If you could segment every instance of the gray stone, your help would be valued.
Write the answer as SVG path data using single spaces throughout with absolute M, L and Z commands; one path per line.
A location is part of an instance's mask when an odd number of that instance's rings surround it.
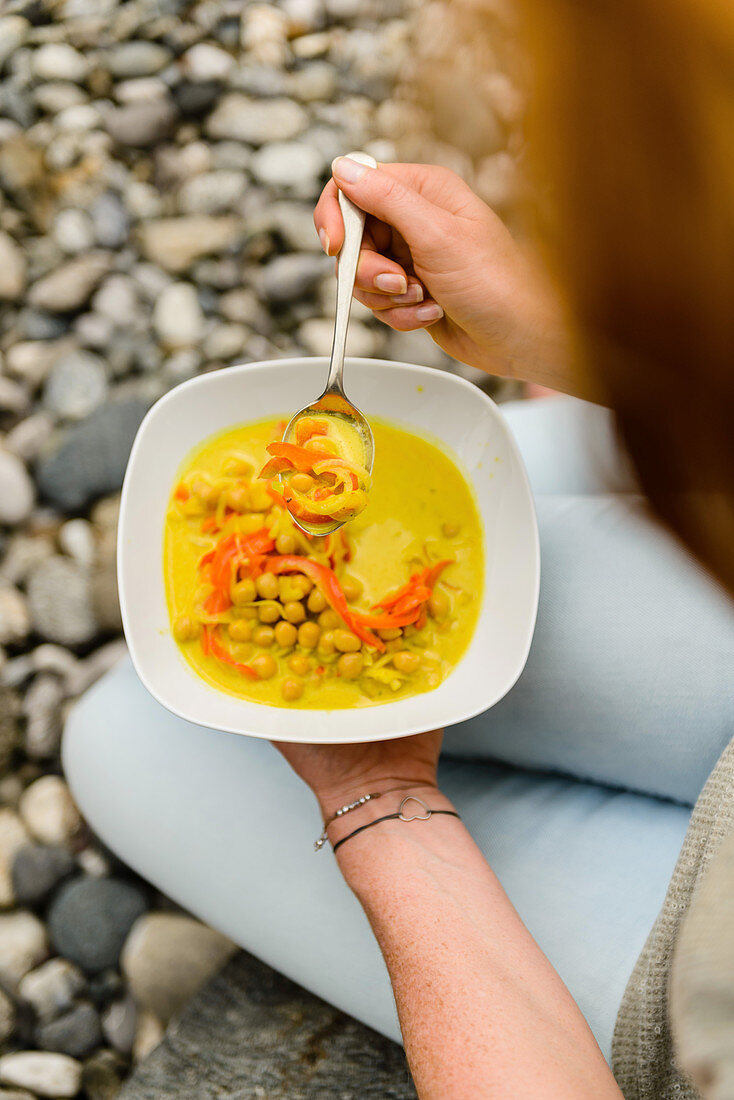
M 63 335 L 67 327 L 67 320 L 63 317 L 37 310 L 23 307 L 18 314 L 16 324 L 18 335 L 21 340 L 53 340 Z
M 129 231 L 129 216 L 119 195 L 111 191 L 106 191 L 96 198 L 90 209 L 90 213 L 97 242 L 103 248 L 118 249 L 126 243 Z
M 30 630 L 30 617 L 26 599 L 20 591 L 11 585 L 0 584 L 0 645 L 5 646 L 22 642 L 27 636 Z
M 80 969 L 66 959 L 56 957 L 49 960 L 25 975 L 18 986 L 18 996 L 32 1006 L 38 1020 L 43 1023 L 53 1019 L 71 1007 L 77 997 L 85 988 L 86 980 Z
M 97 628 L 93 612 L 89 575 L 66 557 L 56 556 L 49 559 L 33 570 L 28 581 L 28 598 L 34 628 L 45 639 L 69 646 L 84 644 L 95 636 Z
M 81 817 L 65 781 L 59 776 L 49 774 L 37 778 L 26 788 L 19 802 L 19 812 L 28 830 L 37 840 L 49 845 L 68 845 L 81 826 Z
M 15 1029 L 15 1023 L 16 1017 L 15 1008 L 11 999 L 0 989 L 0 1044 L 4 1044 L 12 1035 Z M 3 1098 L 0 1093 L 0 1100 Z
M 278 305 L 299 300 L 311 294 L 324 274 L 332 268 L 334 261 L 323 255 L 307 253 L 293 253 L 276 257 L 261 271 L 261 284 L 264 295 L 271 303 Z
M 23 251 L 15 241 L 8 233 L 0 232 L 0 300 L 11 301 L 19 300 L 24 293 L 26 285 L 26 263 Z
M 44 901 L 62 881 L 73 873 L 76 865 L 72 855 L 62 848 L 39 845 L 30 845 L 26 844 L 17 851 L 12 864 L 12 883 L 16 901 L 21 905 L 34 906 Z
M 0 914 L 0 980 L 9 990 L 14 990 L 22 978 L 46 957 L 48 945 L 44 926 L 35 915 L 25 910 L 20 909 L 6 914 Z
M 43 81 L 68 81 L 80 83 L 86 79 L 90 69 L 90 64 L 86 57 L 68 44 L 63 42 L 48 42 L 34 51 L 32 60 L 34 77 Z
M 147 909 L 147 900 L 141 891 L 133 885 L 117 879 L 94 879 L 85 877 L 77 879 L 63 886 L 52 901 L 48 916 L 49 933 L 56 951 L 78 964 L 86 973 L 94 973 L 116 966 L 124 943 L 132 925 Z
M 326 162 L 319 150 L 304 142 L 276 142 L 263 146 L 252 159 L 251 170 L 258 181 L 268 186 L 277 187 L 287 187 L 300 190 L 307 188 L 314 188 L 326 167 Z
M 153 325 L 160 341 L 167 348 L 172 349 L 192 346 L 196 344 L 202 336 L 204 320 L 196 289 L 191 283 L 178 282 L 169 284 L 163 291 L 156 302 L 152 319 Z
M 82 1076 L 82 1064 L 63 1054 L 35 1051 L 20 1051 L 0 1057 L 0 1083 L 28 1089 L 39 1096 L 63 1100 L 76 1096 L 81 1084 Z
M 105 52 L 104 61 L 106 66 L 112 75 L 118 79 L 124 79 L 149 76 L 159 72 L 171 61 L 171 52 L 164 47 L 156 43 L 140 40 L 121 43 Z
M 72 259 L 39 280 L 32 285 L 28 294 L 28 303 L 37 308 L 54 312 L 72 312 L 82 307 L 88 300 L 94 290 L 110 267 L 110 257 L 108 253 L 93 252 Z
M 190 1002 L 169 1028 L 163 1041 L 144 1063 L 138 1066 L 120 1094 L 120 1100 L 177 1100 L 182 1095 L 223 1100 L 242 1088 L 247 1096 L 262 1096 L 272 1100 L 316 1100 L 334 1097 L 352 1100 L 415 1100 L 416 1094 L 402 1048 L 315 997 L 242 952 Z
M 106 120 L 107 129 L 111 137 L 120 145 L 145 148 L 156 145 L 170 134 L 178 119 L 178 112 L 173 102 L 168 99 L 160 99 L 150 103 L 136 103 L 118 108 L 108 113 Z
M 58 416 L 67 419 L 80 420 L 87 416 L 104 401 L 108 390 L 107 373 L 104 362 L 99 356 L 84 350 L 75 350 L 63 354 L 54 364 L 46 381 L 43 398 L 45 406 Z
M 96 410 L 84 421 L 67 432 L 41 460 L 37 472 L 38 485 L 44 496 L 62 510 L 75 511 L 84 507 L 99 496 L 113 492 L 120 488 L 135 435 L 149 405 L 137 397 L 109 403 Z
M 276 141 L 286 141 L 302 132 L 307 126 L 308 116 L 301 106 L 289 99 L 254 100 L 237 93 L 231 93 L 224 97 L 207 121 L 206 130 L 209 136 L 216 139 L 227 139 L 243 141 L 249 144 L 260 145 Z
M 221 91 L 221 84 L 217 82 L 196 82 L 187 80 L 179 83 L 172 90 L 172 95 L 178 109 L 183 116 L 190 118 L 200 118 L 209 113 L 219 98 Z
M 24 464 L 16 455 L 0 448 L 0 524 L 14 525 L 24 522 L 31 513 L 35 496 L 33 483 Z
M 139 322 L 141 314 L 137 288 L 135 281 L 129 275 L 111 274 L 102 284 L 92 299 L 92 307 L 107 319 L 120 327 L 133 326 Z
M 25 845 L 29 843 L 28 833 L 20 817 L 11 809 L 3 806 L 0 810 L 0 909 L 12 906 L 17 899 L 14 891 L 12 877 L 12 867 L 18 851 Z
M 85 1003 L 76 1005 L 56 1019 L 37 1027 L 35 1034 L 36 1043 L 43 1050 L 59 1052 L 79 1059 L 90 1053 L 103 1042 L 99 1014 L 91 1004 Z
M 230 216 L 197 216 L 170 218 L 143 224 L 139 232 L 142 251 L 150 260 L 173 273 L 185 272 L 198 257 L 215 254 L 237 246 L 242 237 L 243 229 L 240 219 Z
M 121 959 L 122 970 L 138 1005 L 151 1012 L 165 1024 L 204 982 L 214 974 L 231 956 L 236 949 L 230 940 L 193 918 L 175 913 L 157 912 L 147 914 L 137 921 L 126 941 Z
M 54 239 L 63 252 L 70 254 L 75 254 L 87 251 L 94 247 L 95 241 L 94 227 L 88 215 L 85 211 L 72 207 L 61 210 L 55 217 L 52 231 Z
M 48 759 L 57 755 L 59 749 L 61 736 L 61 708 L 65 695 L 61 682 L 57 676 L 49 674 L 41 674 L 35 678 L 26 693 L 23 702 L 23 713 L 26 718 L 24 746 L 27 755 L 33 760 Z
M 197 175 L 186 181 L 179 190 L 178 197 L 179 208 L 185 214 L 215 214 L 232 210 L 245 193 L 247 180 L 242 172 L 223 170 Z
M 0 412 L 8 412 L 17 416 L 28 411 L 30 404 L 30 396 L 28 391 L 23 385 L 8 378 L 0 375 Z

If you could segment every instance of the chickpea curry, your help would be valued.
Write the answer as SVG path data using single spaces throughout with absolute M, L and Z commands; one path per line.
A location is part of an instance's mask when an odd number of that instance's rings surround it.
M 307 536 L 291 518 L 284 497 L 290 488 L 280 480 L 274 443 L 282 437 L 283 423 L 270 420 L 238 427 L 207 440 L 186 459 L 172 493 L 166 519 L 164 560 L 166 587 L 173 634 L 190 666 L 213 687 L 267 705 L 338 709 L 385 702 L 436 688 L 458 662 L 471 639 L 478 613 L 484 567 L 481 524 L 471 489 L 452 459 L 438 446 L 421 437 L 384 422 L 374 422 L 376 456 L 367 508 L 337 531 L 324 536 Z

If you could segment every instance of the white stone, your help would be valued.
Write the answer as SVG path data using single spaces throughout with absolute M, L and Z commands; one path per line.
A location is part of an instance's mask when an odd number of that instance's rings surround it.
M 250 331 L 246 326 L 239 324 L 218 324 L 207 336 L 204 343 L 204 355 L 207 360 L 229 360 L 236 356 L 243 354 Z
M 15 1024 L 15 1008 L 11 999 L 0 989 L 0 1044 L 4 1044 L 11 1036 L 13 1032 Z M 1 1100 L 2 1094 L 0 1094 L 0 1100 Z
M 21 415 L 28 411 L 30 399 L 27 389 L 19 383 L 0 375 L 0 411 Z
M 67 43 L 59 42 L 43 44 L 33 52 L 33 71 L 36 78 L 45 81 L 69 81 L 73 83 L 82 83 L 86 78 L 90 69 L 89 61 L 80 53 Z
M 132 1053 L 134 1062 L 142 1061 L 159 1045 L 163 1038 L 165 1033 L 163 1025 L 151 1012 L 139 1012 L 136 1033 Z
M 84 305 L 109 268 L 110 258 L 108 254 L 96 252 L 74 257 L 39 280 L 31 286 L 28 295 L 29 304 L 40 309 L 56 312 L 67 312 L 75 310 Z
M 31 28 L 28 20 L 19 15 L 7 15 L 0 19 L 0 67 L 25 41 Z
M 35 915 L 25 910 L 15 910 L 9 913 L 0 914 L 0 981 L 13 991 L 21 979 L 44 959 L 47 953 L 47 940 L 44 926 Z
M 61 112 L 87 103 L 87 97 L 80 87 L 69 82 L 57 81 L 40 84 L 32 91 L 32 98 L 36 107 L 49 114 L 56 115 Z M 70 167 L 78 151 L 75 134 L 66 133 L 53 139 L 48 145 L 46 151 L 46 164 L 57 168 Z
M 36 459 L 44 448 L 53 429 L 53 420 L 47 412 L 37 412 L 19 422 L 7 435 L 5 441 L 6 448 L 25 462 L 30 462 Z
M 185 52 L 181 60 L 181 66 L 187 78 L 193 81 L 225 81 L 235 66 L 235 59 L 223 49 L 210 43 L 201 42 L 195 45 Z
M 325 318 L 311 318 L 301 323 L 297 331 L 298 340 L 311 355 L 329 355 L 333 337 L 333 320 Z M 359 321 L 351 321 L 348 329 L 346 351 L 347 355 L 370 357 L 376 355 L 380 349 L 380 340 L 378 334 Z
M 26 286 L 26 263 L 23 251 L 11 236 L 4 232 L 0 232 L 0 300 L 13 301 L 22 297 Z
M 29 474 L 25 466 L 17 456 L 5 450 L 0 449 L 0 524 L 14 525 L 25 521 L 31 513 L 35 497 L 35 490 Z
M 95 559 L 95 541 L 93 529 L 89 522 L 81 518 L 77 518 L 68 521 L 61 526 L 59 533 L 59 542 L 60 548 L 81 566 L 85 568 L 90 568 Z
M 86 982 L 83 974 L 79 968 L 64 958 L 53 958 L 26 974 L 18 984 L 18 995 L 32 1005 L 40 1022 L 46 1022 L 71 1007 L 77 994 L 85 987 Z
M 4 557 L 0 565 L 0 576 L 7 582 L 13 585 L 20 585 L 25 583 L 32 570 L 45 561 L 53 554 L 53 544 L 50 537 L 37 533 L 30 535 L 19 532 L 11 537 L 8 543 Z
M 191 347 L 202 337 L 204 321 L 195 286 L 189 283 L 173 283 L 163 290 L 156 302 L 153 313 L 153 325 L 160 341 L 167 347 L 172 348 Z
M 0 645 L 16 644 L 23 641 L 27 636 L 30 630 L 30 617 L 26 600 L 23 594 L 14 587 L 0 582 Z
M 253 99 L 238 93 L 230 93 L 221 100 L 207 121 L 206 130 L 211 138 L 237 140 L 257 145 L 266 144 L 275 141 L 286 141 L 302 132 L 308 124 L 308 116 L 302 107 L 291 100 L 283 98 L 263 99 Z
M 22 847 L 30 841 L 27 831 L 20 817 L 12 810 L 8 808 L 0 808 L 0 907 L 6 908 L 14 904 L 14 896 L 12 884 L 12 865 L 15 854 Z
M 0 1083 L 7 1085 L 28 1089 L 42 1097 L 55 1098 L 59 1100 L 75 1097 L 81 1086 L 83 1068 L 80 1062 L 64 1054 L 41 1051 L 23 1051 L 8 1054 L 0 1058 Z
M 81 824 L 81 817 L 67 785 L 61 777 L 53 775 L 45 775 L 36 780 L 24 791 L 19 804 L 19 812 L 30 833 L 43 843 L 54 845 L 66 845 L 78 830 Z
M 165 48 L 155 43 L 142 40 L 135 40 L 120 44 L 105 52 L 105 63 L 112 75 L 122 79 L 147 76 L 157 73 L 167 65 L 171 59 L 171 53 Z
M 85 211 L 75 208 L 67 208 L 59 211 L 54 220 L 52 234 L 54 239 L 64 253 L 73 254 L 86 251 L 94 246 L 95 242 L 94 228 L 90 217 Z
M 6 358 L 6 368 L 8 373 L 20 379 L 26 383 L 33 389 L 37 388 L 45 379 L 53 364 L 62 352 L 70 346 L 66 340 L 55 341 L 33 340 L 17 342 L 8 350 Z
M 260 149 L 252 158 L 251 169 L 254 175 L 260 182 L 269 186 L 302 188 L 315 186 L 325 166 L 324 158 L 319 150 L 304 142 L 274 142 Z
M 199 174 L 185 181 L 178 192 L 178 202 L 180 210 L 186 214 L 214 214 L 231 210 L 244 195 L 246 188 L 246 178 L 242 172 L 232 171 L 217 171 Z
M 68 352 L 57 360 L 52 367 L 45 385 L 43 398 L 45 406 L 62 418 L 77 420 L 82 419 L 103 402 L 108 392 L 107 370 L 104 361 L 94 353 L 82 350 Z
M 199 257 L 219 252 L 236 244 L 241 235 L 242 227 L 240 220 L 232 216 L 192 216 L 168 218 L 147 222 L 139 229 L 141 246 L 144 254 L 151 260 L 167 270 L 176 273 L 184 272 Z
M 167 86 L 162 80 L 152 77 L 141 77 L 127 80 L 115 85 L 114 93 L 116 100 L 122 104 L 149 102 L 162 98 L 167 98 L 169 91 Z
M 250 3 L 244 8 L 241 37 L 241 44 L 247 52 L 249 59 L 263 65 L 282 66 L 288 58 L 287 41 L 289 22 L 286 14 L 273 5 L 262 3 Z
M 99 110 L 90 104 L 77 104 L 66 107 L 59 112 L 55 120 L 55 127 L 61 131 L 90 131 L 100 126 L 102 120 Z
M 92 298 L 92 308 L 120 327 L 136 324 L 140 316 L 140 306 L 134 280 L 128 276 L 120 274 L 111 274 L 101 285 Z

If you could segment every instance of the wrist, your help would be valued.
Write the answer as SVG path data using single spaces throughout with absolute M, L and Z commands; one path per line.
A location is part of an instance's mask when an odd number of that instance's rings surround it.
M 414 776 L 376 775 L 366 775 L 354 781 L 345 782 L 315 791 L 323 821 L 328 821 L 339 809 L 356 801 L 367 794 L 384 796 L 389 791 L 397 792 L 404 790 L 408 792 L 414 788 L 437 789 L 437 782 L 435 776 L 421 775 L 421 769 L 416 767 Z
M 357 831 L 357 835 L 348 843 L 356 852 L 363 837 L 367 843 L 379 842 L 378 829 L 384 839 L 393 828 L 399 830 L 423 825 L 427 810 L 453 810 L 452 802 L 432 783 L 419 783 L 391 785 L 381 792 L 370 792 L 372 796 L 354 809 L 336 816 L 327 823 L 326 834 L 332 848 L 338 846 L 337 856 L 341 857 L 343 848 L 340 843 Z M 402 812 L 405 817 L 401 820 L 397 815 Z M 371 831 L 374 824 L 375 832 Z

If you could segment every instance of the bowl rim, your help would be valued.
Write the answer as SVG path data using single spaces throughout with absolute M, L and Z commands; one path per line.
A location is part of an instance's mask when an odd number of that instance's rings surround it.
M 198 715 L 188 712 L 149 677 L 146 662 L 138 652 L 130 608 L 132 601 L 126 590 L 127 557 L 125 537 L 135 459 L 151 421 L 184 393 L 216 384 L 222 374 L 255 372 L 259 374 L 306 363 L 328 365 L 329 356 L 289 356 L 276 359 L 238 363 L 188 379 L 167 391 L 149 408 L 138 427 L 128 460 L 121 492 L 117 542 L 117 577 L 121 615 L 127 648 L 136 674 L 150 695 L 171 714 L 197 726 L 215 731 L 289 743 L 364 743 L 368 740 L 339 742 L 331 738 L 307 742 L 302 738 L 279 733 L 277 738 L 266 733 L 249 731 L 230 723 L 208 722 Z M 526 665 L 536 628 L 540 590 L 540 544 L 535 501 L 524 461 L 515 437 L 499 406 L 487 393 L 471 382 L 452 372 L 403 361 L 359 356 L 347 356 L 344 366 L 358 366 L 362 363 L 376 364 L 399 373 L 407 372 L 433 378 L 439 374 L 451 384 L 470 393 L 488 406 L 503 423 L 507 442 L 517 464 L 517 472 L 524 486 L 529 510 L 533 565 L 532 588 L 532 613 L 526 626 L 524 643 L 511 676 L 499 691 L 478 705 L 474 702 L 463 708 L 457 707 L 457 714 L 447 725 L 452 726 L 471 719 L 495 706 L 516 684 Z M 324 708 L 272 707 L 247 700 L 249 704 L 294 714 L 348 714 L 358 710 L 377 711 L 382 707 L 407 702 L 417 697 L 409 696 L 404 699 L 362 708 L 330 710 Z M 403 723 L 397 731 L 373 731 L 368 741 L 390 740 L 425 732 L 426 722 Z M 422 692 L 419 697 L 430 697 L 434 692 Z M 447 683 L 453 670 L 435 690 Z M 459 662 L 464 660 L 471 647 L 472 641 Z

